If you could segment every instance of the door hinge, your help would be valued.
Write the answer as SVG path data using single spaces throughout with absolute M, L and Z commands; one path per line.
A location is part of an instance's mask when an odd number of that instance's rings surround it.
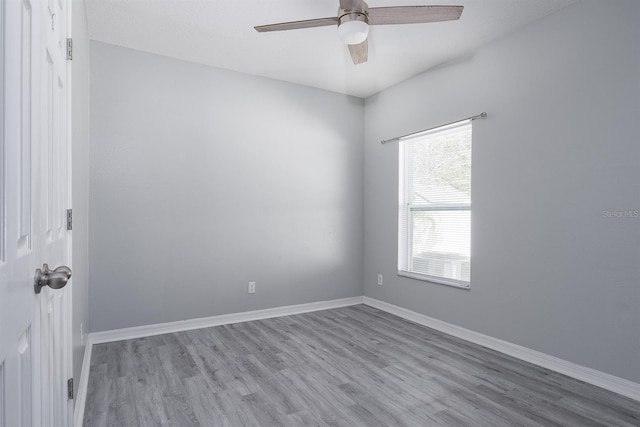
M 66 213 L 67 229 L 68 230 L 72 230 L 72 209 L 67 209 Z
M 71 400 L 74 398 L 73 382 L 73 378 L 70 378 L 69 380 L 68 378 L 67 385 L 68 399 Z
M 67 38 L 66 43 L 66 59 L 68 60 L 72 60 L 73 58 L 73 42 L 71 38 Z

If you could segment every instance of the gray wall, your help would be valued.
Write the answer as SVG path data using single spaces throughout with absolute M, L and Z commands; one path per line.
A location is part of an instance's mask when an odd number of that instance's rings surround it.
M 74 57 L 71 63 L 72 73 L 72 204 L 73 211 L 72 252 L 72 265 L 73 271 L 72 288 L 73 310 L 72 315 L 73 345 L 73 375 L 76 384 L 78 384 L 84 353 L 84 341 L 89 330 L 88 298 L 89 286 L 88 230 L 89 186 L 89 43 L 85 5 L 84 0 L 74 0 L 72 4 L 72 32 L 74 43 Z M 84 337 L 80 336 L 81 324 Z
M 640 148 L 636 127 L 640 116 L 640 52 L 638 48 L 640 1 L 590 1 L 575 5 L 482 48 L 473 55 L 414 78 L 365 100 L 365 294 L 451 323 L 640 383 L 640 218 L 607 218 L 602 211 L 640 210 Z M 397 276 L 397 201 L 398 143 L 380 144 L 380 140 L 484 112 L 490 114 L 487 120 L 474 122 L 472 277 L 470 292 Z M 384 273 L 384 287 L 376 284 L 376 273 Z
M 90 330 L 97 331 L 362 295 L 364 101 L 352 97 L 198 65 L 92 41 L 91 48 L 90 251 Z M 257 281 L 257 294 L 247 295 L 247 281 Z
M 640 31 L 633 19 L 640 14 L 640 2 L 586 2 L 577 4 L 492 43 L 472 54 L 368 98 L 363 106 L 360 100 L 322 91 L 224 71 L 98 43 L 92 43 L 90 225 L 91 277 L 90 311 L 91 331 L 95 331 L 359 295 L 364 294 L 467 328 L 640 383 L 640 285 L 640 218 L 606 217 L 602 212 L 640 210 L 640 150 L 634 126 L 640 116 L 640 54 L 637 47 Z M 482 112 L 487 111 L 490 118 L 474 123 L 472 290 L 466 291 L 397 276 L 397 144 L 379 145 L 380 140 Z M 77 319 L 87 319 L 82 305 L 87 289 L 74 290 L 74 327 L 77 351 Z M 75 178 L 87 172 L 74 163 L 74 210 L 85 191 Z M 81 256 L 77 228 L 74 232 L 74 265 Z M 246 294 L 246 281 L 257 281 L 257 294 Z M 386 276 L 382 287 L 376 285 L 376 273 Z

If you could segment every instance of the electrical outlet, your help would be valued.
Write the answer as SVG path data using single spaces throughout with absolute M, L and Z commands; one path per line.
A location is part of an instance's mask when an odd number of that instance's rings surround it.
M 256 291 L 256 282 L 249 282 L 248 285 L 248 293 L 250 294 L 254 294 Z
M 382 274 L 378 274 L 377 277 L 377 283 L 379 286 L 383 286 L 383 276 Z

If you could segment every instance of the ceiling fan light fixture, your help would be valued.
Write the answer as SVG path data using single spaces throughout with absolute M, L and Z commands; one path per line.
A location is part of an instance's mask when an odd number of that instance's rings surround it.
M 368 35 L 369 28 L 368 19 L 366 14 L 355 12 L 350 12 L 339 17 L 338 24 L 338 33 L 342 44 L 353 45 L 359 44 L 365 41 Z

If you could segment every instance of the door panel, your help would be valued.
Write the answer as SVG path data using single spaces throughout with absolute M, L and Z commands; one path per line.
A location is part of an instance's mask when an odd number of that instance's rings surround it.
M 5 402 L 4 393 L 5 388 L 4 371 L 4 362 L 0 362 L 0 427 L 5 427 L 5 410 L 4 406 Z
M 66 230 L 65 213 L 70 204 L 69 150 L 67 113 L 68 67 L 65 58 L 67 0 L 7 0 L 0 4 L 0 61 L 2 98 L 0 120 L 0 426 L 70 426 L 72 401 L 67 400 L 66 383 L 70 370 L 70 286 L 57 290 L 44 287 L 39 295 L 34 292 L 34 271 L 45 263 L 54 268 L 61 265 L 70 265 L 70 232 Z
M 31 105 L 32 97 L 32 58 L 33 54 L 32 37 L 32 8 L 29 0 L 20 1 L 20 20 L 21 24 L 20 57 L 21 64 L 20 75 L 20 84 L 21 92 L 20 97 L 21 107 L 20 121 L 21 125 L 20 134 L 20 180 L 19 184 L 20 192 L 19 231 L 18 248 L 25 250 L 31 248 L 32 212 L 32 196 L 31 173 L 32 162 L 31 149 L 32 141 L 31 137 L 32 131 L 31 125 L 32 113 Z
M 67 156 L 69 143 L 66 130 L 67 69 L 66 52 L 66 1 L 52 0 L 47 3 L 45 14 L 51 24 L 45 27 L 44 48 L 46 89 L 43 93 L 41 139 L 45 145 L 41 181 L 44 220 L 41 235 L 44 239 L 40 247 L 43 261 L 49 264 L 52 269 L 58 266 L 70 264 L 70 234 L 66 229 L 66 209 L 71 206 L 68 197 L 69 176 Z M 68 425 L 72 418 L 72 402 L 67 400 L 66 383 L 70 370 L 70 333 L 70 314 L 71 309 L 70 284 L 66 287 L 58 290 L 43 288 L 41 295 L 40 320 L 41 330 L 46 332 L 41 335 L 43 366 L 41 378 L 43 382 L 43 411 L 49 412 L 47 419 L 43 419 L 42 426 L 55 425 Z
M 2 259 L 0 263 L 0 364 L 2 368 L 2 388 L 0 392 L 0 424 L 7 426 L 32 426 L 37 380 L 36 373 L 39 358 L 34 340 L 38 333 L 37 302 L 32 290 L 32 271 L 38 263 L 38 255 L 33 249 L 32 220 L 36 201 L 33 185 L 33 172 L 36 162 L 32 150 L 32 102 L 34 77 L 31 66 L 34 58 L 33 27 L 33 12 L 29 1 L 4 1 L 0 21 L 2 28 L 2 84 L 3 92 L 2 131 L 0 135 L 2 186 L 0 193 L 3 208 L 2 223 Z
M 30 327 L 21 335 L 18 341 L 19 367 L 19 383 L 20 413 L 21 425 L 28 426 L 32 425 L 32 377 L 33 373 L 32 358 L 31 332 Z

